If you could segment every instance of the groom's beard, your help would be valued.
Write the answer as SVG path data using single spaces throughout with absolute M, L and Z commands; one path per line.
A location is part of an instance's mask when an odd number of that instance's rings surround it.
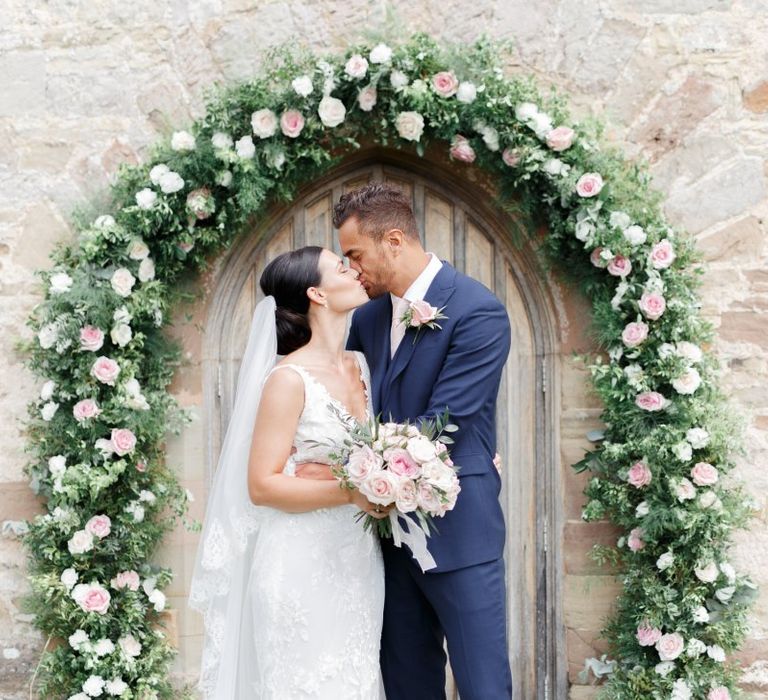
M 374 299 L 389 293 L 391 290 L 394 277 L 394 271 L 390 263 L 387 261 L 377 270 L 373 271 L 371 277 L 374 279 L 369 278 L 364 271 L 361 275 L 363 285 L 370 299 Z

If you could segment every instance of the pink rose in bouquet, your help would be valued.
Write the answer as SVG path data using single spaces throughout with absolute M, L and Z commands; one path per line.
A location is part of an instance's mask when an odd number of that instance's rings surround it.
M 417 477 L 421 472 L 419 465 L 410 452 L 406 449 L 398 448 L 390 451 L 387 461 L 387 465 L 390 471 L 398 476 L 413 478 Z
M 452 441 L 445 433 L 455 432 L 456 427 L 449 424 L 447 412 L 431 420 L 422 421 L 421 429 L 407 423 L 382 423 L 377 419 L 354 425 L 343 449 L 330 455 L 333 461 L 332 471 L 343 487 L 358 489 L 370 502 L 381 506 L 394 507 L 387 518 L 377 519 L 361 513 L 366 529 L 375 527 L 381 537 L 394 537 L 397 547 L 404 532 L 401 521 L 407 523 L 410 538 L 417 529 L 422 540 L 429 535 L 429 522 L 431 517 L 441 517 L 455 506 L 461 487 L 446 445 Z

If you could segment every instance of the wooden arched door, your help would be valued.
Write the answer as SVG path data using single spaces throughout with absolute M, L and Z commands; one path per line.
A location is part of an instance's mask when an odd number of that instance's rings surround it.
M 375 179 L 396 184 L 411 196 L 425 248 L 486 285 L 506 304 L 512 324 L 512 348 L 504 373 L 497 409 L 498 443 L 504 462 L 502 501 L 507 525 L 506 565 L 507 569 L 509 653 L 517 698 L 557 698 L 566 673 L 561 668 L 563 642 L 559 617 L 559 598 L 556 578 L 558 557 L 548 540 L 555 522 L 556 459 L 555 416 L 547 394 L 547 368 L 552 356 L 551 324 L 539 285 L 541 276 L 531 256 L 510 246 L 504 222 L 488 203 L 488 195 L 453 181 L 447 171 L 443 177 L 427 164 L 405 163 L 377 157 L 355 164 L 348 164 L 304 191 L 297 200 L 236 245 L 221 263 L 206 328 L 207 346 L 204 359 L 209 484 L 232 408 L 236 379 L 254 307 L 262 296 L 257 282 L 265 265 L 279 253 L 305 245 L 321 245 L 340 253 L 332 223 L 332 207 L 342 193 Z

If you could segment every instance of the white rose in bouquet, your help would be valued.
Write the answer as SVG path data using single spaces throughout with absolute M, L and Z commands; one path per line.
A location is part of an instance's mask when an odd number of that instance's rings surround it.
M 418 435 L 420 436 L 409 438 L 406 448 L 413 458 L 420 463 L 423 464 L 435 459 L 437 455 L 434 444 L 424 435 Z

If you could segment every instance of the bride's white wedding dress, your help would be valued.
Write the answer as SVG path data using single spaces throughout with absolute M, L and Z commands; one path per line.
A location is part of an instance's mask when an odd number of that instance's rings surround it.
M 358 507 L 350 505 L 292 514 L 269 508 L 260 523 L 247 590 L 253 619 L 255 658 L 240 661 L 253 665 L 255 684 L 251 698 L 262 700 L 377 700 L 380 691 L 379 650 L 384 598 L 384 574 L 378 539 L 355 519 Z M 282 364 L 271 371 L 296 371 L 304 380 L 305 400 L 294 441 L 296 452 L 283 471 L 292 474 L 294 463 L 311 462 L 330 463 L 328 454 L 346 439 L 352 418 L 340 402 L 331 397 L 325 386 L 299 365 Z M 366 389 L 369 416 L 371 412 L 370 377 L 363 355 L 355 352 Z
M 256 306 L 240 371 L 232 415 L 226 432 L 213 481 L 191 581 L 188 605 L 202 613 L 205 632 L 198 687 L 206 700 L 376 700 L 384 695 L 380 684 L 379 649 L 384 599 L 384 573 L 378 539 L 356 522 L 357 506 L 348 505 L 295 514 L 251 503 L 248 492 L 247 477 L 253 430 L 264 384 L 270 371 L 297 372 L 304 382 L 304 404 L 293 443 L 296 450 L 282 471 L 293 477 L 296 463 L 308 461 L 330 463 L 329 455 L 342 446 L 355 420 L 312 374 L 300 366 L 277 365 L 276 302 L 268 295 Z M 370 373 L 362 353 L 355 353 L 366 395 L 367 417 L 372 414 Z

